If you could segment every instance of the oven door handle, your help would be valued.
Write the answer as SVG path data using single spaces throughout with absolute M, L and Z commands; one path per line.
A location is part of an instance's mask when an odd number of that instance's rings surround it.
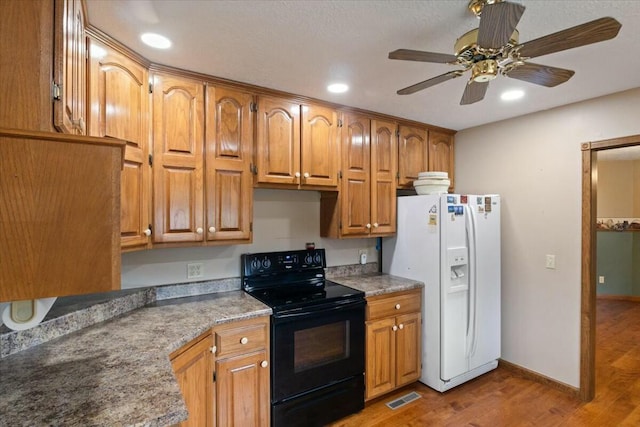
M 351 300 L 348 300 L 337 302 L 296 309 L 282 313 L 273 314 L 274 321 L 284 321 L 293 320 L 305 316 L 310 316 L 329 313 L 332 313 L 362 308 L 366 305 L 366 301 L 363 299 L 355 299 Z

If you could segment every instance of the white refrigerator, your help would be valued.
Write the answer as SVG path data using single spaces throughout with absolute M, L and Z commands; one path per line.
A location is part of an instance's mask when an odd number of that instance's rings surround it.
M 443 392 L 496 368 L 501 354 L 500 259 L 500 195 L 467 195 L 443 194 L 398 197 L 396 236 L 384 239 L 382 247 L 383 272 L 424 282 L 422 313 L 422 373 L 420 381 L 438 391 Z

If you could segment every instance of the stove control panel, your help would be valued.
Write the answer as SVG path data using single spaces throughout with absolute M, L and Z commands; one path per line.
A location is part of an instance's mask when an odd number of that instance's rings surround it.
M 291 271 L 297 271 L 313 269 L 321 269 L 326 267 L 325 249 L 311 249 L 309 250 L 287 251 L 241 254 L 242 276 L 247 277 L 266 274 L 273 274 Z

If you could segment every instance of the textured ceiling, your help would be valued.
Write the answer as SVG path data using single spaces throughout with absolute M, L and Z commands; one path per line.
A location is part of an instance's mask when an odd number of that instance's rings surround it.
M 637 51 L 640 38 L 640 1 L 583 1 L 519 0 L 527 8 L 518 26 L 521 43 L 605 16 L 612 16 L 623 24 L 616 39 L 536 58 L 536 63 L 575 70 L 576 74 L 568 82 L 554 88 L 547 88 L 500 76 L 491 82 L 484 101 L 466 106 L 459 105 L 468 75 L 441 84 L 412 95 L 396 96 L 396 90 L 455 69 L 450 65 L 388 60 L 388 51 L 403 48 L 453 54 L 453 44 L 459 36 L 478 26 L 478 20 L 466 10 L 468 0 L 426 1 L 284 1 L 262 0 L 217 1 L 86 0 L 90 23 L 154 62 L 293 93 L 415 120 L 458 130 L 625 90 L 640 87 L 640 56 Z M 139 35 L 146 31 L 161 33 L 173 40 L 173 48 L 162 51 L 147 47 L 139 41 Z M 508 104 L 499 100 L 500 92 L 515 88 L 524 89 L 526 98 Z M 350 92 L 338 95 L 326 93 L 327 83 L 341 80 L 351 86 Z

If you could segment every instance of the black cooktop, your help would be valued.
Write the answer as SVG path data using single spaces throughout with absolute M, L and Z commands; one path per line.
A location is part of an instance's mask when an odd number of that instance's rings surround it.
M 276 312 L 304 307 L 310 307 L 316 305 L 332 304 L 349 299 L 359 299 L 364 298 L 364 292 L 326 280 L 325 280 L 322 287 L 317 287 L 312 289 L 288 287 L 279 287 L 249 291 L 251 295 L 271 307 L 275 313 Z
M 245 254 L 241 255 L 242 270 L 241 274 L 243 290 L 271 307 L 274 313 L 318 306 L 335 305 L 355 300 L 364 300 L 364 292 L 326 280 L 324 270 L 326 262 L 324 249 L 306 250 Z

